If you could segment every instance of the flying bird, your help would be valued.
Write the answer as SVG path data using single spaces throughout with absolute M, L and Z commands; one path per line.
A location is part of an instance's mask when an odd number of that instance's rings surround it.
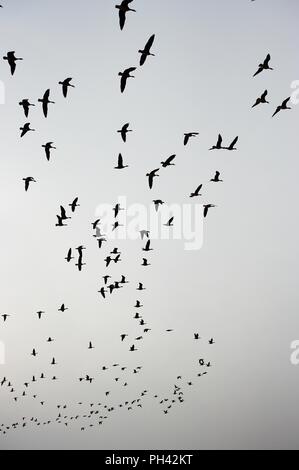
M 221 134 L 220 135 L 219 133 L 218 138 L 216 145 L 213 146 L 209 149 L 212 150 L 216 150 L 214 149 L 218 150 L 223 149 L 222 144 L 222 139 L 223 141 Z
M 129 167 L 127 166 L 129 165 L 124 165 L 123 160 L 122 154 L 119 154 L 118 159 L 118 164 L 115 168 L 114 166 L 114 169 L 118 169 L 121 170 Z
M 165 224 L 164 225 L 164 226 L 173 227 L 173 225 L 174 217 L 171 217 L 173 218 L 169 218 L 171 219 Z
M 127 123 L 124 125 L 123 125 L 122 129 L 118 130 L 117 132 L 121 134 L 122 139 L 125 143 L 127 140 L 127 133 L 132 132 L 133 132 L 133 131 L 129 129 L 129 125 L 131 124 Z
M 265 104 L 265 103 L 269 104 L 269 101 L 266 100 L 267 94 L 268 96 L 268 92 L 269 91 L 265 90 L 262 95 L 258 98 L 257 97 L 255 104 L 251 107 L 253 108 L 259 105 L 260 104 Z
M 161 206 L 165 203 L 161 200 L 154 200 L 153 203 L 154 203 L 156 212 L 158 212 L 160 206 Z
M 23 180 L 25 183 L 25 191 L 27 192 L 29 188 L 31 182 L 36 182 L 36 180 L 32 177 L 25 177 L 27 178 L 23 178 Z
M 30 127 L 30 123 L 25 123 L 23 127 L 22 127 L 19 129 L 23 132 L 21 132 L 21 138 L 25 136 L 28 132 L 33 131 L 35 131 L 35 129 L 31 129 Z
M 75 86 L 70 83 L 72 80 L 72 78 L 68 78 L 63 81 L 60 81 L 59 84 L 62 85 L 62 89 L 63 95 L 66 99 L 68 93 L 68 89 L 71 87 L 75 88 Z
M 57 148 L 53 146 L 53 142 L 49 142 L 41 146 L 45 149 L 45 150 L 47 161 L 50 161 L 51 153 L 51 149 L 55 149 Z
M 131 72 L 134 72 L 136 69 L 136 67 L 130 67 L 132 68 L 125 69 L 124 72 L 119 72 L 119 74 L 117 75 L 121 76 L 121 92 L 122 94 L 125 90 L 128 78 L 135 78 L 132 74 L 131 76 Z
M 272 70 L 274 69 L 269 66 L 269 64 L 271 57 L 269 53 L 263 63 L 259 64 L 259 67 L 257 71 L 253 76 L 254 77 L 261 73 L 262 71 L 267 70 Z
M 212 204 L 207 204 L 209 205 L 204 205 L 204 217 L 206 218 L 210 209 L 216 207 L 216 206 Z
M 216 173 L 213 179 L 209 180 L 212 182 L 222 182 L 224 181 L 220 179 L 220 172 L 218 171 L 216 171 Z
M 28 117 L 29 113 L 30 106 L 35 106 L 35 104 L 30 103 L 28 99 L 23 99 L 20 103 L 19 101 L 19 105 L 22 106 L 24 111 L 25 117 Z
M 136 10 L 130 8 L 129 5 L 134 0 L 123 0 L 120 5 L 115 5 L 115 8 L 119 9 L 119 20 L 120 28 L 122 31 L 124 27 L 126 22 L 126 15 L 129 11 L 136 12 Z
M 145 175 L 148 177 L 149 187 L 151 189 L 152 189 L 153 185 L 154 178 L 160 176 L 156 173 L 160 170 L 158 169 L 160 168 L 156 169 Z
M 72 248 L 70 248 L 68 252 L 67 257 L 65 259 L 68 263 L 73 259 L 75 258 L 73 257 L 72 256 Z
M 80 206 L 78 203 L 79 198 L 77 196 L 70 205 L 69 203 L 69 207 L 70 206 L 73 213 L 74 213 L 77 207 L 81 207 Z
M 190 198 L 201 196 L 203 196 L 200 193 L 201 190 L 203 186 L 202 184 L 194 191 L 196 192 L 191 193 Z
M 14 75 L 16 68 L 16 62 L 24 59 L 22 58 L 17 58 L 15 55 L 15 51 L 9 51 L 6 56 L 3 57 L 4 60 L 8 61 L 9 67 L 10 65 L 11 75 Z
M 195 137 L 200 134 L 197 132 L 192 132 L 188 133 L 185 133 L 184 136 L 184 145 L 185 147 L 188 143 L 191 137 Z
M 290 97 L 289 97 L 285 99 L 280 106 L 277 107 L 275 112 L 274 113 L 272 117 L 273 117 L 281 111 L 284 110 L 290 110 L 291 108 L 286 105 L 289 103 L 290 99 Z
M 155 35 L 152 35 L 146 44 L 143 50 L 141 50 L 137 51 L 141 54 L 140 62 L 140 66 L 143 66 L 146 61 L 148 56 L 154 56 L 156 55 L 151 53 L 151 48 L 153 44 L 155 39 Z
M 42 103 L 42 107 L 44 116 L 47 118 L 48 114 L 48 105 L 51 104 L 55 104 L 55 102 L 49 100 L 50 93 L 50 89 L 49 89 L 44 93 L 43 98 L 39 99 L 38 98 L 38 102 Z

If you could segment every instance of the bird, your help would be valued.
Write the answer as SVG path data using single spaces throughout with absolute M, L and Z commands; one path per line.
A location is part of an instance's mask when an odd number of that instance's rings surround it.
M 212 204 L 207 204 L 209 205 L 204 205 L 204 217 L 206 218 L 208 214 L 209 209 L 212 208 L 216 207 L 216 206 Z
M 196 192 L 191 193 L 190 198 L 201 196 L 203 195 L 199 194 L 203 186 L 202 184 L 200 185 L 199 185 L 195 191 Z
M 105 300 L 106 296 L 104 295 L 107 293 L 107 289 L 106 291 L 104 287 L 102 287 L 99 292 Z
M 155 54 L 152 54 L 150 51 L 155 39 L 155 34 L 153 34 L 149 39 L 146 44 L 143 50 L 141 50 L 137 51 L 141 54 L 140 62 L 140 66 L 143 66 L 146 61 L 148 56 L 155 56 Z
M 24 59 L 22 58 L 17 58 L 15 55 L 15 51 L 11 51 L 6 53 L 8 54 L 2 58 L 7 61 L 8 61 L 9 67 L 10 65 L 11 75 L 14 75 L 16 68 L 16 62 Z
M 37 312 L 38 318 L 39 319 L 41 319 L 43 314 L 46 312 L 42 311 L 39 311 Z
M 136 347 L 134 346 L 136 345 L 132 345 L 130 348 L 131 353 L 132 352 L 137 351 Z
M 214 177 L 215 178 L 213 178 L 209 181 L 214 182 L 223 182 L 223 180 L 219 179 L 220 175 L 220 172 L 218 171 L 216 171 L 216 173 Z
M 197 132 L 192 132 L 188 133 L 185 133 L 184 136 L 184 145 L 185 147 L 188 143 L 191 137 L 195 137 L 200 134 Z
M 142 249 L 142 251 L 149 252 L 149 251 L 153 251 L 152 247 L 151 249 L 150 246 L 151 242 L 149 239 L 146 244 L 145 248 Z
M 122 139 L 126 144 L 127 138 L 127 133 L 132 132 L 133 132 L 133 131 L 129 129 L 129 125 L 131 124 L 127 123 L 123 125 L 122 129 L 118 130 L 117 132 L 121 134 Z
M 73 259 L 75 258 L 73 257 L 72 256 L 72 248 L 70 248 L 68 252 L 67 257 L 65 259 L 68 263 Z
M 194 333 L 194 338 L 195 340 L 199 340 L 200 338 L 198 333 Z
M 140 282 L 137 289 L 139 291 L 146 290 L 143 286 L 142 282 L 141 284 Z
M 107 242 L 107 239 L 106 239 L 102 237 L 97 240 L 98 241 L 98 245 L 101 250 L 102 247 L 104 242 Z
M 70 206 L 73 213 L 74 213 L 77 207 L 81 207 L 80 206 L 78 203 L 79 198 L 77 196 L 73 201 L 73 202 L 68 205 Z
M 97 230 L 96 229 L 100 221 L 100 219 L 97 219 L 96 221 L 92 223 L 92 226 L 93 230 Z
M 4 322 L 8 321 L 6 320 L 11 316 L 8 314 L 3 314 L 1 315 L 2 317 Z
M 126 334 L 121 334 L 121 341 L 123 342 L 128 335 Z
M 67 310 L 69 309 L 64 305 L 66 304 L 62 304 L 60 308 L 57 310 L 63 313 Z
M 259 64 L 259 67 L 257 71 L 253 76 L 254 77 L 261 73 L 262 71 L 267 70 L 272 70 L 274 69 L 269 66 L 269 64 L 271 57 L 269 53 L 263 63 Z
M 239 137 L 237 136 L 232 142 L 229 146 L 230 147 L 224 147 L 225 150 L 233 151 L 234 150 L 238 150 L 235 147 L 235 146 L 238 141 Z
M 49 100 L 50 93 L 50 89 L 47 89 L 43 96 L 43 98 L 39 99 L 38 98 L 38 102 L 42 103 L 42 107 L 44 116 L 47 118 L 48 114 L 48 105 L 51 104 L 55 104 L 55 102 Z
M 30 123 L 26 123 L 19 129 L 22 131 L 21 134 L 21 138 L 25 136 L 29 131 L 35 131 L 35 129 L 31 129 L 30 127 Z
M 82 267 L 86 265 L 87 264 L 82 262 L 82 258 L 80 257 L 78 261 L 78 263 L 76 263 L 76 267 L 77 266 L 79 271 L 81 272 L 82 271 Z
M 142 266 L 150 266 L 150 264 L 149 264 L 147 259 L 143 258 L 143 261 Z
M 165 203 L 161 200 L 154 200 L 153 203 L 154 203 L 156 212 L 158 212 L 160 206 L 161 206 Z
M 35 357 L 37 356 L 37 353 L 35 349 L 34 348 L 31 354 L 34 358 Z
M 23 178 L 23 180 L 25 183 L 25 191 L 27 192 L 29 188 L 31 182 L 36 182 L 36 180 L 32 177 L 25 177 L 27 178 Z
M 118 159 L 118 163 L 116 167 L 114 167 L 114 169 L 118 169 L 121 170 L 129 167 L 127 166 L 129 165 L 124 165 L 123 160 L 122 154 L 119 154 Z
M 67 96 L 69 87 L 71 87 L 75 88 L 75 86 L 70 83 L 72 80 L 72 78 L 67 78 L 63 81 L 59 81 L 59 84 L 62 85 L 62 89 L 63 95 L 66 99 Z
M 212 337 L 209 341 L 210 346 L 211 345 L 215 344 L 215 342 L 213 338 Z
M 258 98 L 257 97 L 255 104 L 251 107 L 253 108 L 259 105 L 260 104 L 265 104 L 265 103 L 269 104 L 269 101 L 266 100 L 267 94 L 268 96 L 268 92 L 269 91 L 265 90 L 262 95 Z
M 154 178 L 160 176 L 156 173 L 161 169 L 157 168 L 159 169 L 156 169 L 152 171 L 151 172 L 146 174 L 147 178 L 148 176 L 149 188 L 152 189 L 153 185 Z
M 45 150 L 47 161 L 50 161 L 51 153 L 51 149 L 55 149 L 57 148 L 52 145 L 53 143 L 54 142 L 49 142 L 41 146 L 45 149 Z
M 86 249 L 85 247 L 81 245 L 82 246 L 77 247 L 76 250 L 77 250 L 79 254 L 79 258 L 80 256 L 82 259 L 83 254 L 83 250 L 87 250 Z
M 125 90 L 128 78 L 135 78 L 132 74 L 131 76 L 131 72 L 134 72 L 136 69 L 136 67 L 131 67 L 127 69 L 126 68 L 123 72 L 119 72 L 119 74 L 117 75 L 121 76 L 121 82 L 120 89 L 121 87 L 121 92 L 122 94 Z
M 89 342 L 89 346 L 88 349 L 92 350 L 90 349 L 94 349 L 94 345 L 93 347 L 92 342 Z
M 288 102 L 290 101 L 290 97 L 286 98 L 282 103 L 282 104 L 277 107 L 275 112 L 274 113 L 272 117 L 273 117 L 281 111 L 283 110 L 287 110 L 291 109 L 291 108 L 287 106 Z
M 126 22 L 126 15 L 128 11 L 136 12 L 136 10 L 130 8 L 129 5 L 134 0 L 123 0 L 120 5 L 115 5 L 115 8 L 119 9 L 119 22 L 120 28 L 122 31 L 124 27 Z
M 114 213 L 114 217 L 117 218 L 118 215 L 120 211 L 121 211 L 125 210 L 121 208 L 120 204 L 116 204 L 114 208 L 113 209 Z
M 23 99 L 20 103 L 19 101 L 19 105 L 22 106 L 24 111 L 25 117 L 28 117 L 29 113 L 30 106 L 35 106 L 35 104 L 30 103 L 28 99 Z
M 165 162 L 161 162 L 163 168 L 165 168 L 169 166 L 176 166 L 174 165 L 176 164 L 172 163 L 176 156 L 177 155 L 171 155 Z

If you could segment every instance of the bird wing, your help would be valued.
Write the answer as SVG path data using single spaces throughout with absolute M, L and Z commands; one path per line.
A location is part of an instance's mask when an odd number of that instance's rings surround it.
M 289 97 L 283 101 L 282 106 L 283 107 L 285 107 L 290 100 L 290 97 Z
M 195 192 L 197 194 L 199 194 L 200 190 L 202 189 L 203 185 L 201 185 L 203 184 L 199 185 Z
M 204 208 L 204 217 L 207 217 L 208 212 L 209 208 L 210 207 L 206 206 Z
M 222 141 L 223 140 L 221 134 L 219 134 L 217 144 L 216 143 L 217 147 L 221 147 Z
M 263 71 L 263 67 L 260 66 L 258 70 L 257 71 L 253 76 L 254 77 L 261 73 Z
M 146 61 L 147 55 L 146 53 L 142 53 L 141 55 L 140 62 L 140 66 L 143 66 Z
M 29 186 L 30 182 L 27 178 L 25 181 L 25 191 L 28 191 Z
M 238 141 L 239 137 L 237 136 L 233 141 L 230 146 L 230 147 L 228 148 L 233 149 L 235 145 Z
M 61 216 L 64 220 L 66 217 L 66 211 L 64 207 L 62 206 L 60 206 L 61 214 Z
M 50 159 L 50 149 L 47 145 L 45 148 L 46 157 L 49 162 Z
M 154 42 L 155 38 L 155 34 L 153 35 L 152 35 L 146 44 L 145 48 L 144 49 L 149 52 Z
M 268 93 L 268 90 L 265 90 L 263 94 L 261 96 L 262 99 L 265 99 Z
M 264 62 L 264 66 L 268 67 L 266 66 L 268 66 L 271 59 L 271 58 L 270 54 L 268 54 Z
M 126 14 L 121 8 L 119 11 L 119 20 L 120 28 L 122 31 L 125 25 L 126 19 Z
M 280 112 L 281 108 L 281 106 L 278 106 L 276 109 L 276 110 L 272 116 L 273 117 Z
M 48 113 L 48 105 L 47 101 L 43 101 L 43 107 L 42 105 L 43 109 L 43 112 L 45 117 L 47 117 Z
M 118 166 L 121 167 L 123 166 L 123 158 L 121 154 L 119 154 L 118 161 Z
M 168 224 L 171 225 L 174 220 L 174 217 L 173 217 L 169 220 Z
M 45 93 L 44 92 L 43 100 L 44 100 L 48 101 L 49 99 L 50 93 L 50 89 L 47 89 Z
M 14 59 L 13 58 L 9 58 L 8 60 L 10 67 L 11 71 L 11 75 L 14 75 L 16 68 L 16 63 Z
M 123 93 L 126 87 L 127 78 L 128 78 L 124 73 L 121 78 L 121 92 Z
M 184 141 L 184 145 L 186 146 L 189 140 L 190 136 L 189 134 L 185 134 Z
M 68 82 L 65 80 L 63 83 L 62 87 L 63 91 L 63 95 L 66 99 L 68 91 Z

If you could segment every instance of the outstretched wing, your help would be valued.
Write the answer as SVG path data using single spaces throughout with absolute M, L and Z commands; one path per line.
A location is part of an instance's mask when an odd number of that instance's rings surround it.
M 263 94 L 262 93 L 261 97 L 263 100 L 267 97 L 268 91 L 269 90 L 265 90 Z
M 269 61 L 270 63 L 271 58 L 270 54 L 268 54 L 264 62 L 264 66 L 268 67 L 269 65 Z
M 126 19 L 126 14 L 121 8 L 119 11 L 119 20 L 120 28 L 122 31 L 125 25 Z
M 290 101 L 290 97 L 289 97 L 283 101 L 282 106 L 282 107 L 286 107 L 289 101 Z
M 217 144 L 216 143 L 217 147 L 221 147 L 222 143 L 222 139 L 223 141 L 221 134 L 219 134 Z
M 16 63 L 14 59 L 10 58 L 9 61 L 10 68 L 11 72 L 11 75 L 14 75 L 16 68 Z
M 188 143 L 190 136 L 189 134 L 185 134 L 184 141 L 184 142 L 185 147 Z
M 43 112 L 45 117 L 47 117 L 48 113 L 48 103 L 47 101 L 43 101 Z
M 239 137 L 237 136 L 232 142 L 230 145 L 229 149 L 233 149 L 235 145 L 238 141 Z
M 118 166 L 121 167 L 123 166 L 123 159 L 122 154 L 119 154 L 118 161 Z
M 259 68 L 255 74 L 252 76 L 254 77 L 261 73 L 263 71 L 263 67 L 259 66 Z
M 124 73 L 121 78 L 121 90 L 122 94 L 124 92 L 126 87 L 127 77 Z
M 175 159 L 176 155 L 174 155 L 170 156 L 166 161 L 165 164 L 168 165 Z
M 155 34 L 151 36 L 146 45 L 144 49 L 149 52 L 154 42 L 155 38 Z

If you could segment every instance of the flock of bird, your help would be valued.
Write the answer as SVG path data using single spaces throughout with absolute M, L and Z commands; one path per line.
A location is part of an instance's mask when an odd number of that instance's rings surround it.
M 118 409 L 122 408 L 130 412 L 143 407 L 149 399 L 154 399 L 161 407 L 161 411 L 166 415 L 177 406 L 184 403 L 187 389 L 195 385 L 197 378 L 205 377 L 213 364 L 206 358 L 196 358 L 198 369 L 194 378 L 177 375 L 169 393 L 166 397 L 146 389 L 132 399 L 117 403 L 113 398 L 115 384 L 127 388 L 134 377 L 143 373 L 142 364 L 132 368 L 125 364 L 102 365 L 96 374 L 87 371 L 72 379 L 82 385 L 97 385 L 103 375 L 111 373 L 111 387 L 103 392 L 98 388 L 99 401 L 91 403 L 83 402 L 56 405 L 56 410 L 47 421 L 37 416 L 23 417 L 19 420 L 8 425 L 4 423 L 0 424 L 0 434 L 5 435 L 12 431 L 32 425 L 37 426 L 44 426 L 56 423 L 68 426 L 78 421 L 81 431 L 101 425 Z M 142 292 L 147 289 L 142 280 L 129 281 L 124 274 L 118 279 L 110 271 L 102 277 L 103 281 L 98 290 L 99 298 L 107 302 L 107 297 L 132 284 L 139 297 L 130 307 L 135 312 L 132 316 L 137 323 L 138 335 L 130 335 L 128 331 L 121 332 L 119 339 L 121 345 L 126 345 L 128 351 L 134 353 L 140 351 L 147 336 L 154 333 L 158 334 L 143 313 L 145 308 L 141 299 Z M 0 382 L 2 394 L 6 393 L 16 403 L 29 398 L 34 399 L 39 406 L 47 406 L 47 400 L 36 391 L 36 384 L 46 381 L 55 382 L 63 380 L 57 373 L 50 371 L 60 363 L 60 359 L 54 353 L 56 339 L 50 336 L 45 341 L 50 349 L 47 372 L 43 370 L 29 378 L 20 387 L 6 376 Z M 67 211 L 74 215 L 80 206 L 78 196 L 66 206 L 61 205 L 57 220 L 56 227 L 65 227 L 71 218 Z M 148 256 L 153 250 L 149 229 L 140 230 L 140 239 L 146 244 L 140 248 L 142 253 L 140 263 L 143 268 L 152 266 Z M 149 189 L 153 191 L 155 179 L 160 176 L 161 171 L 175 165 L 176 154 L 174 154 L 161 161 L 159 166 L 146 174 Z M 69 248 L 64 261 L 71 263 L 74 259 L 79 272 L 85 266 L 84 257 L 85 246 L 81 245 L 75 248 Z M 209 150 L 214 151 L 237 151 L 238 136 L 232 140 L 224 139 L 219 133 L 217 141 Z M 116 7 L 119 11 L 119 24 L 121 31 L 125 27 L 128 13 L 137 11 L 130 7 L 134 0 L 124 0 Z M 93 234 L 101 250 L 109 239 L 109 233 L 102 233 L 100 218 L 91 223 Z M 118 247 L 109 250 L 104 260 L 107 269 L 122 262 L 122 254 Z M 148 58 L 155 55 L 151 52 L 155 39 L 154 33 L 147 42 L 144 48 L 139 50 L 140 58 L 140 67 L 144 66 Z M 44 119 L 48 117 L 50 105 L 56 105 L 50 98 L 51 90 L 47 89 L 41 98 L 36 101 L 41 104 Z M 125 91 L 128 79 L 135 77 L 131 74 L 136 71 L 138 67 L 129 67 L 122 72 L 119 72 L 121 94 Z M 17 56 L 14 51 L 10 51 L 3 58 L 9 65 L 12 77 L 16 72 L 18 62 L 24 59 Z M 123 209 L 117 203 L 113 209 L 114 222 L 111 231 L 118 230 L 121 225 L 119 217 Z M 69 89 L 74 87 L 71 77 L 59 82 L 64 99 L 68 97 Z M 268 54 L 264 62 L 259 65 L 254 77 L 265 71 L 274 70 L 270 66 L 271 56 Z M 26 97 L 19 103 L 27 119 L 30 114 L 30 107 L 37 106 Z M 54 142 L 47 142 L 42 145 L 48 162 L 51 161 L 52 151 L 56 149 Z M 118 131 L 123 142 L 127 142 L 128 134 L 134 132 L 126 122 Z M 34 361 L 45 360 L 36 344 L 28 353 Z M 183 145 L 187 148 L 191 140 L 199 136 L 199 132 L 184 132 Z M 202 197 L 204 183 L 200 183 L 189 195 L 191 199 Z M 207 340 L 202 339 L 199 333 L 192 333 L 194 341 L 198 341 L 211 346 L 215 344 L 214 337 Z M 27 121 L 20 129 L 22 139 L 30 132 L 36 132 Z M 218 169 L 211 177 L 208 183 L 217 184 L 224 182 Z M 115 170 L 123 170 L 128 168 L 120 152 Z M 33 176 L 27 176 L 23 178 L 25 185 L 25 192 L 29 190 L 30 184 L 37 182 Z M 267 89 L 256 101 L 253 107 L 267 103 Z M 288 108 L 289 97 L 275 111 L 273 116 Z M 204 218 L 216 204 L 206 203 L 203 207 Z M 97 344 L 90 340 L 86 347 L 90 354 L 97 349 Z M 47 312 L 40 310 L 36 312 L 37 321 L 44 321 Z M 153 202 L 157 213 L 165 201 L 156 198 Z M 64 302 L 57 311 L 64 315 L 69 309 Z M 176 220 L 172 217 L 163 224 L 171 229 Z M 5 325 L 12 315 L 6 313 L 1 315 Z M 175 334 L 173 328 L 167 328 L 159 334 Z

